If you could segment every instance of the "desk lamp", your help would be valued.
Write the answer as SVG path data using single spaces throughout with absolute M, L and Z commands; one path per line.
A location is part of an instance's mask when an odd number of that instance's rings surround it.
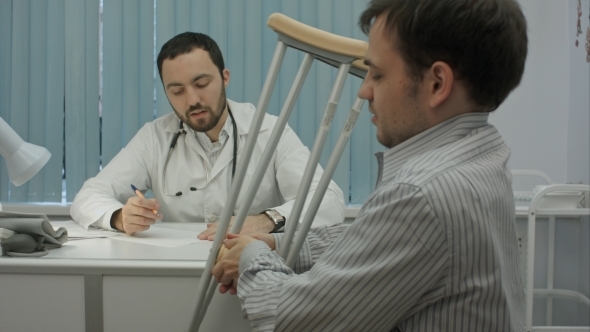
M 0 116 L 0 153 L 6 162 L 7 166 L 8 175 L 12 183 L 16 186 L 22 185 L 35 175 L 47 162 L 52 154 L 45 148 L 25 142 Z M 0 211 L 3 209 L 0 204 Z

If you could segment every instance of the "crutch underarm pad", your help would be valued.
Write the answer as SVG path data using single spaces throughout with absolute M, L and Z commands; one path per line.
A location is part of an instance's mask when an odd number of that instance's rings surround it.
M 368 71 L 368 66 L 364 64 L 364 61 L 360 59 L 353 61 L 352 66 L 360 69 L 366 71 L 364 72 Z
M 344 55 L 354 57 L 358 59 L 363 59 L 366 53 L 368 44 L 364 41 L 341 36 L 330 33 L 304 24 L 286 16 L 280 13 L 273 13 L 268 17 L 267 25 L 276 32 L 283 34 L 298 41 L 315 47 L 330 52 Z

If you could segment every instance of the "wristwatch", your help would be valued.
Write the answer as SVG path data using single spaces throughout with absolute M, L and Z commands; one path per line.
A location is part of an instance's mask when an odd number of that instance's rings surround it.
M 269 217 L 274 224 L 274 228 L 273 229 L 270 233 L 274 233 L 281 229 L 285 224 L 286 218 L 277 211 L 273 209 L 268 209 L 262 212 Z

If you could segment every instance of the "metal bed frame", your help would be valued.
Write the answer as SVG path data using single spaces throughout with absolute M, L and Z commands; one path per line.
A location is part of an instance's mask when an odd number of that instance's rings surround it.
M 590 185 L 576 184 L 550 184 L 546 186 L 540 186 L 538 191 L 533 194 L 528 210 L 528 229 L 526 284 L 525 293 L 526 299 L 525 306 L 526 332 L 539 331 L 590 331 L 590 326 L 553 326 L 553 297 L 562 297 L 576 300 L 590 308 L 590 298 L 577 291 L 554 288 L 554 263 L 555 241 L 555 229 L 556 217 L 579 217 L 585 215 L 590 215 Z M 534 288 L 535 239 L 536 224 L 537 218 L 549 218 L 548 258 L 547 267 L 547 288 Z M 533 297 L 548 297 L 546 311 L 546 326 L 533 326 Z

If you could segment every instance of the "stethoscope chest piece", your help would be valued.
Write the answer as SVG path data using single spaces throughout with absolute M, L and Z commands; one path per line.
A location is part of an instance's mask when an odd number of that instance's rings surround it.
M 180 135 L 187 134 L 187 132 L 184 128 L 182 119 L 179 122 L 179 130 L 174 135 L 171 141 L 167 155 L 164 165 L 163 172 L 163 191 L 165 195 L 171 197 L 175 197 L 182 196 L 184 192 L 179 191 L 174 194 L 170 194 L 166 189 L 167 181 L 166 182 L 167 168 L 172 152 L 175 148 Z M 238 146 L 237 141 L 238 140 L 237 125 L 231 111 L 228 106 L 228 112 L 233 123 L 233 149 L 232 172 L 232 181 L 234 176 L 236 167 L 237 157 L 237 150 Z M 210 181 L 210 176 L 208 168 L 205 163 L 206 183 L 203 188 L 198 188 L 194 186 L 189 187 L 190 191 L 195 191 L 205 189 L 209 185 Z

